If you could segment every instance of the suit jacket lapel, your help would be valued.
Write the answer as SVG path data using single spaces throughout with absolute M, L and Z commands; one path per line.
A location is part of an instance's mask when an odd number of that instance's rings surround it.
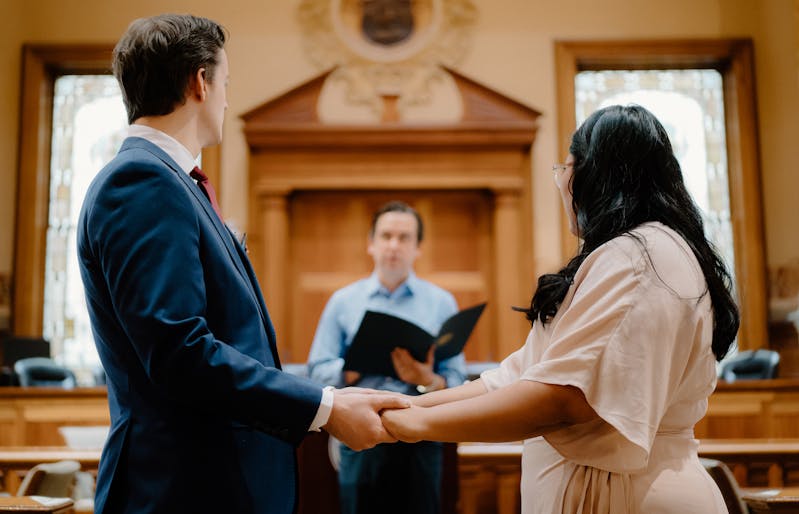
M 229 228 L 227 228 L 235 244 L 238 254 L 247 274 L 249 282 L 254 293 L 257 298 L 257 302 L 262 315 L 265 319 L 265 324 L 267 331 L 267 335 L 269 339 L 274 361 L 277 368 L 281 368 L 280 360 L 278 355 L 276 341 L 276 336 L 273 325 L 270 318 L 253 269 L 249 260 L 246 250 L 241 244 L 233 235 Z
M 258 305 L 261 318 L 271 338 L 270 344 L 274 347 L 274 332 L 259 296 L 256 292 L 252 281 L 247 272 L 236 248 L 235 239 L 214 210 L 210 202 L 191 177 L 181 169 L 169 155 L 156 145 L 142 138 L 126 138 L 119 152 L 127 148 L 138 147 L 149 151 L 155 155 L 174 171 L 178 177 L 199 203 L 205 213 L 211 220 L 235 267 L 247 284 L 252 298 Z

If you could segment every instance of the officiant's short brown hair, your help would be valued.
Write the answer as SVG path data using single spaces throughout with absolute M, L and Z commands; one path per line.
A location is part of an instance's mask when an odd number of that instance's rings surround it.
M 418 211 L 405 202 L 399 201 L 391 201 L 382 205 L 374 214 L 372 220 L 369 235 L 373 239 L 378 219 L 384 214 L 391 212 L 398 212 L 411 214 L 415 217 L 417 224 L 417 243 L 421 243 L 423 239 L 423 234 L 424 228 L 422 219 Z

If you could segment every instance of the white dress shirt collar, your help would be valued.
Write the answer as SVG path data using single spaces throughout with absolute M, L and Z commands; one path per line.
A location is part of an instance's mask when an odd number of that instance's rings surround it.
M 185 173 L 190 173 L 197 164 L 195 159 L 184 145 L 164 132 L 148 126 L 136 124 L 133 124 L 128 127 L 127 137 L 137 137 L 142 138 L 156 145 L 169 155 Z

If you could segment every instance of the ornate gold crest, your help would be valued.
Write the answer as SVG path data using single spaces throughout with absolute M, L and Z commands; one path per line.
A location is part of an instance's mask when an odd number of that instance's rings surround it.
M 431 83 L 437 79 L 447 79 L 440 65 L 454 67 L 467 51 L 476 19 L 476 9 L 470 0 L 301 0 L 298 9 L 299 22 L 303 33 L 306 52 L 312 62 L 322 69 L 336 68 L 328 80 L 342 82 L 346 102 L 367 106 L 378 116 L 384 112 L 387 97 L 393 98 L 400 115 L 407 107 L 429 102 L 431 93 Z

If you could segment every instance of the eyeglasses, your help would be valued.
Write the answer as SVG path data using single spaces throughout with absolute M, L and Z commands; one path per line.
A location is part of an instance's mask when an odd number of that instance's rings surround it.
M 557 177 L 564 171 L 573 166 L 570 164 L 554 164 L 552 167 L 552 171 L 554 176 Z

